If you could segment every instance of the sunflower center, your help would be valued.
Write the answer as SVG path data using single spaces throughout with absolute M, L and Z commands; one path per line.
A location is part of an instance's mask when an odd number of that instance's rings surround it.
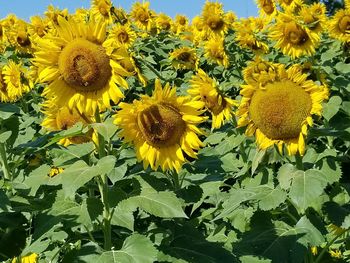
M 346 33 L 346 31 L 350 31 L 350 16 L 347 15 L 347 16 L 342 17 L 339 21 L 338 26 L 341 32 Z
M 81 92 L 96 91 L 103 88 L 108 82 L 112 74 L 112 70 L 109 61 L 109 57 L 107 56 L 103 47 L 84 39 L 79 38 L 70 42 L 62 51 L 59 57 L 58 63 L 60 72 L 65 82 L 71 87 Z
M 142 9 L 138 11 L 136 15 L 138 21 L 142 22 L 143 23 L 147 23 L 147 22 L 149 18 L 148 13 L 144 10 Z
M 108 16 L 108 9 L 109 9 L 107 5 L 103 4 L 99 6 L 99 12 L 104 16 Z
M 308 35 L 305 30 L 303 30 L 300 26 L 293 22 L 291 22 L 285 26 L 287 27 L 285 28 L 284 33 L 287 38 L 289 42 L 295 45 L 301 45 L 305 43 L 309 39 Z
M 265 89 L 260 89 L 255 92 L 251 100 L 249 110 L 250 118 L 254 123 L 268 138 L 277 140 L 297 138 L 301 131 L 302 124 L 310 113 L 312 105 L 312 101 L 310 95 L 300 86 L 291 81 L 287 80 L 288 81 L 270 83 L 265 86 Z
M 178 55 L 178 60 L 185 61 L 185 62 L 190 61 L 191 57 L 191 53 L 187 52 L 183 52 Z
M 18 44 L 23 47 L 30 46 L 31 43 L 29 39 L 27 34 L 24 32 L 19 32 L 17 37 L 16 39 Z
M 264 1 L 262 7 L 262 8 L 266 14 L 270 15 L 271 14 L 274 12 L 274 8 L 273 4 L 271 0 L 266 0 L 268 1 Z
M 119 42 L 124 43 L 128 42 L 129 38 L 129 36 L 127 32 L 123 31 L 122 31 L 118 34 L 118 38 Z
M 212 17 L 208 18 L 208 19 L 207 23 L 210 28 L 210 29 L 215 30 L 221 30 L 224 25 L 224 21 L 219 17 Z
M 289 5 L 294 1 L 292 0 L 282 0 L 283 3 L 287 5 Z
M 201 95 L 202 99 L 205 103 L 206 108 L 215 115 L 216 115 L 222 112 L 226 106 L 226 101 L 223 97 L 223 96 L 219 94 L 215 96 Z
M 177 109 L 172 106 L 168 104 L 157 104 L 149 107 L 138 114 L 137 119 L 137 123 L 140 130 L 145 140 L 151 145 L 155 147 L 166 147 L 171 146 L 179 142 L 181 137 L 186 129 L 186 123 L 182 120 L 182 116 Z

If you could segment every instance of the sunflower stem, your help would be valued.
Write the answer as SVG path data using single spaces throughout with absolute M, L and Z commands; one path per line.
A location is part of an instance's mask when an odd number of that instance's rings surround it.
M 321 260 L 324 254 L 335 241 L 345 233 L 350 230 L 350 229 L 345 229 L 338 234 L 329 242 L 327 244 L 322 250 L 318 256 L 315 261 L 315 263 L 319 263 Z
M 2 166 L 2 169 L 4 174 L 4 178 L 8 180 L 11 180 L 11 175 L 7 160 L 6 150 L 5 145 L 4 143 L 0 143 L 0 158 Z
M 107 251 L 111 250 L 112 243 L 111 240 L 111 216 L 109 202 L 109 194 L 108 179 L 106 174 L 104 174 L 97 180 L 102 202 L 104 207 L 103 214 L 103 222 L 104 244 L 104 249 Z M 100 159 L 104 157 L 106 155 L 105 148 L 105 140 L 103 136 L 99 134 L 98 135 L 98 145 L 97 145 L 99 156 Z M 99 114 L 99 109 L 96 109 L 95 113 L 95 117 L 96 123 L 101 123 L 100 112 Z

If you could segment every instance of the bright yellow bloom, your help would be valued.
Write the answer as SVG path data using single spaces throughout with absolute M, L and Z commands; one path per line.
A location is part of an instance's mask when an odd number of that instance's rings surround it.
M 337 249 L 333 250 L 331 250 L 333 249 L 329 250 L 329 253 L 331 257 L 336 258 L 342 258 L 342 254 L 340 250 Z
M 204 43 L 205 55 L 205 57 L 211 62 L 216 63 L 225 67 L 229 67 L 229 59 L 224 47 L 224 38 L 222 37 L 213 37 L 209 39 Z
M 207 1 L 203 7 L 202 14 L 203 21 L 204 23 L 205 29 L 207 32 L 208 36 L 219 35 L 221 36 L 227 33 L 228 28 L 227 23 L 225 19 L 224 13 L 222 8 L 222 4 L 221 4 L 217 2 L 211 2 Z
M 131 46 L 134 42 L 137 36 L 136 37 L 136 32 L 132 29 L 130 23 L 129 25 L 128 23 L 123 25 L 119 24 L 114 25 L 113 27 L 109 29 L 109 34 L 107 39 L 103 44 L 106 49 L 107 49 L 108 53 L 111 53 L 111 49 L 112 50 L 116 47 L 123 45 L 127 48 L 131 47 Z
M 318 250 L 316 246 L 312 246 L 311 248 L 311 252 L 314 256 L 317 255 L 318 251 Z
M 49 5 L 47 8 L 47 9 L 44 14 L 48 18 L 50 22 L 49 23 L 50 27 L 52 28 L 56 25 L 58 25 L 58 17 L 67 18 L 68 16 L 68 9 L 64 9 L 62 10 L 58 8 L 56 8 L 52 5 Z
M 150 31 L 153 27 L 154 19 L 155 16 L 153 11 L 149 9 L 150 2 L 145 2 L 143 3 L 138 2 L 134 3 L 131 10 L 130 15 L 136 26 L 141 29 L 146 31 Z
M 225 96 L 220 92 L 218 88 L 218 84 L 215 80 L 210 78 L 203 70 L 199 69 L 197 74 L 193 76 L 190 81 L 190 86 L 187 92 L 192 96 L 194 100 L 204 102 L 207 110 L 211 113 L 212 117 L 212 129 L 220 128 L 224 123 L 226 121 L 231 119 L 233 115 L 232 107 L 237 105 L 237 102 Z
M 319 33 L 323 31 L 325 27 L 325 24 L 327 20 L 326 11 L 326 6 L 322 3 L 314 3 L 311 5 L 303 5 L 298 14 L 298 16 L 305 24 L 310 30 Z
M 265 16 L 271 19 L 275 17 L 277 13 L 277 9 L 274 0 L 256 0 L 259 10 L 259 12 L 261 16 Z
M 28 74 L 28 70 L 20 64 L 16 64 L 14 61 L 10 61 L 1 69 L 0 67 L 0 102 L 13 102 L 17 101 L 21 97 L 22 97 L 24 93 L 29 92 L 33 88 L 33 84 L 30 79 Z
M 241 19 L 234 24 L 234 28 L 236 31 L 236 40 L 242 48 L 246 48 L 251 50 L 255 53 L 259 54 L 268 52 L 268 47 L 266 43 L 261 39 L 261 36 L 264 31 L 268 21 L 266 18 L 258 17 L 257 18 L 253 17 L 250 17 L 246 19 Z
M 336 12 L 334 16 L 330 19 L 328 29 L 329 35 L 333 38 L 337 39 L 343 42 L 350 42 L 350 8 L 348 9 L 341 9 Z
M 7 37 L 10 44 L 11 45 L 15 47 L 17 51 L 24 53 L 30 53 L 32 50 L 32 45 L 29 34 L 28 29 L 28 25 L 25 21 L 18 19 L 17 19 L 14 25 L 7 30 Z
M 172 27 L 172 23 L 173 23 L 171 18 L 167 15 L 163 13 L 159 13 L 156 18 L 156 22 L 157 32 L 159 33 L 165 31 L 170 31 Z
M 279 5 L 281 6 L 283 10 L 290 12 L 292 12 L 296 9 L 300 7 L 303 3 L 303 0 L 278 0 Z
M 246 133 L 249 137 L 255 135 L 259 149 L 266 149 L 274 145 L 276 145 L 281 153 L 283 152 L 283 145 L 285 145 L 289 155 L 294 155 L 297 153 L 303 155 L 305 151 L 305 143 L 304 138 L 307 134 L 308 127 L 313 125 L 312 115 L 316 115 L 321 116 L 322 108 L 322 102 L 328 98 L 328 90 L 325 86 L 320 86 L 311 80 L 307 80 L 307 75 L 301 72 L 300 66 L 296 65 L 286 69 L 284 65 L 280 64 L 268 64 L 258 67 L 258 73 L 271 76 L 270 81 L 266 82 L 265 77 L 255 77 L 253 82 L 249 82 L 245 85 L 243 85 L 240 93 L 242 97 L 239 108 L 236 113 L 239 118 L 238 123 L 238 127 L 247 126 Z
M 25 256 L 17 257 L 12 259 L 11 263 L 37 263 L 38 261 L 38 254 L 34 253 L 30 253 L 32 254 L 29 254 Z
M 109 24 L 113 23 L 113 18 L 111 12 L 112 4 L 111 0 L 92 0 L 91 5 L 91 12 L 94 17 L 98 20 L 101 20 L 106 22 Z
M 57 175 L 63 172 L 64 170 L 63 168 L 57 167 L 52 167 L 50 170 L 49 174 L 49 178 L 50 176 L 51 178 L 56 176 Z
M 198 68 L 198 59 L 196 54 L 196 50 L 194 48 L 186 47 L 176 48 L 173 52 L 171 52 L 169 57 L 172 62 L 173 67 L 176 69 L 185 69 L 194 70 Z
M 56 27 L 57 35 L 48 34 L 38 41 L 34 59 L 33 60 L 34 65 L 38 67 L 39 81 L 50 83 L 44 90 L 43 95 L 50 98 L 55 97 L 57 105 L 67 105 L 71 109 L 77 108 L 82 113 L 89 115 L 93 115 L 97 108 L 102 109 L 110 108 L 110 99 L 116 104 L 123 96 L 122 90 L 129 88 L 124 77 L 129 75 L 120 64 L 112 60 L 103 46 L 106 39 L 106 25 L 103 21 L 96 22 L 93 18 L 85 23 L 75 23 L 74 19 L 65 19 L 58 15 L 58 24 Z
M 188 32 L 188 28 L 189 24 L 188 18 L 184 15 L 178 14 L 175 16 L 175 20 L 173 26 L 173 33 L 177 34 L 175 35 L 180 35 L 185 32 Z
M 93 116 L 89 116 L 85 114 L 81 114 L 75 109 L 71 110 L 65 106 L 60 107 L 55 104 L 55 100 L 52 99 L 45 102 L 42 106 L 42 111 L 46 117 L 43 120 L 41 125 L 49 131 L 59 131 L 66 130 L 70 128 L 79 122 L 83 123 L 85 125 L 90 124 L 94 122 Z M 71 144 L 79 144 L 91 141 L 91 140 L 96 141 L 96 135 L 93 134 L 92 129 L 85 135 L 80 135 L 61 139 L 58 143 L 64 146 L 67 146 Z
M 198 134 L 202 136 L 203 132 L 196 126 L 205 120 L 205 117 L 200 116 L 203 112 L 204 103 L 192 101 L 189 97 L 177 96 L 175 88 L 171 88 L 168 82 L 163 89 L 158 78 L 155 83 L 155 88 L 152 97 L 143 94 L 139 100 L 134 100 L 133 104 L 120 103 L 120 109 L 115 116 L 115 122 L 121 129 L 120 135 L 126 143 L 132 143 L 136 150 L 137 160 L 142 161 L 145 169 L 149 166 L 155 171 L 159 166 L 163 171 L 168 170 L 174 170 L 179 171 L 183 163 L 187 161 L 186 156 L 196 158 L 198 149 L 204 146 L 198 137 Z
M 293 58 L 299 57 L 305 55 L 311 55 L 315 52 L 315 48 L 319 45 L 320 38 L 318 34 L 310 30 L 305 26 L 300 23 L 295 17 L 281 13 L 276 17 L 276 22 L 271 28 L 270 37 L 277 42 L 276 43 L 275 47 L 282 50 L 283 54 L 291 56 Z
M 32 16 L 30 19 L 31 23 L 28 26 L 28 30 L 30 37 L 34 39 L 38 37 L 41 38 L 49 31 L 49 22 L 48 18 L 43 18 L 39 16 Z

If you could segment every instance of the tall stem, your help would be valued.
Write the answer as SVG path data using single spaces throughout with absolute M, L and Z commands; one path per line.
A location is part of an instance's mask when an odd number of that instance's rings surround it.
M 6 152 L 5 145 L 4 143 L 0 143 L 0 158 L 2 166 L 2 169 L 4 174 L 4 178 L 8 180 L 11 180 L 11 176 L 9 167 L 8 165 Z
M 111 216 L 109 202 L 109 196 L 108 179 L 106 174 L 104 174 L 97 180 L 99 189 L 101 196 L 102 202 L 104 206 L 103 215 L 103 222 L 104 244 L 104 249 L 108 251 L 111 250 L 112 243 L 111 238 Z M 103 158 L 106 154 L 105 149 L 105 141 L 103 136 L 99 134 L 98 135 L 98 148 L 99 158 Z M 100 119 L 99 109 L 97 109 L 95 113 L 95 118 L 97 123 L 101 123 L 101 117 Z

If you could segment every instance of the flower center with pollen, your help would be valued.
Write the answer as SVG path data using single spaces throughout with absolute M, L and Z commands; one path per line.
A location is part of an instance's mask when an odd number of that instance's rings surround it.
M 218 94 L 214 96 L 210 96 L 206 94 L 205 94 L 201 95 L 201 97 L 203 102 L 204 100 L 206 108 L 215 115 L 217 115 L 223 111 L 226 106 L 226 101 L 223 97 L 222 95 Z
M 119 32 L 117 37 L 120 43 L 124 43 L 128 42 L 129 38 L 129 36 L 127 32 L 125 31 L 121 31 Z
M 289 42 L 295 45 L 301 45 L 305 43 L 309 38 L 309 37 L 305 30 L 304 30 L 298 25 L 294 22 L 291 22 L 287 24 L 284 31 L 284 35 L 285 35 Z
M 275 140 L 298 138 L 301 131 L 302 124 L 310 113 L 312 105 L 312 101 L 310 95 L 303 88 L 291 81 L 287 80 L 288 81 L 270 83 L 265 86 L 265 89 L 260 89 L 255 92 L 251 100 L 249 110 L 250 118 L 259 129 L 269 138 Z
M 344 33 L 350 33 L 346 31 L 350 31 L 350 16 L 347 15 L 347 16 L 342 17 L 339 21 L 338 26 L 341 32 Z
M 58 62 L 60 74 L 62 75 L 64 81 L 71 87 L 81 92 L 96 91 L 105 87 L 109 80 L 112 74 L 112 70 L 109 61 L 109 57 L 107 56 L 103 47 L 87 40 L 79 38 L 77 38 L 66 45 L 60 54 Z
M 209 28 L 215 31 L 215 30 L 219 30 L 218 31 L 222 29 L 224 25 L 224 21 L 218 16 L 212 16 L 214 17 L 209 17 L 207 21 L 207 26 L 208 24 Z
M 270 15 L 271 14 L 274 12 L 274 6 L 272 1 L 270 0 L 265 0 L 263 3 L 262 8 L 266 14 Z
M 155 147 L 166 147 L 174 145 L 180 142 L 180 139 L 184 132 L 186 128 L 186 123 L 182 120 L 182 116 L 176 108 L 171 105 L 167 104 L 156 104 L 158 105 L 153 105 L 147 108 L 138 114 L 137 119 L 137 123 L 140 130 L 144 139 L 151 145 Z

